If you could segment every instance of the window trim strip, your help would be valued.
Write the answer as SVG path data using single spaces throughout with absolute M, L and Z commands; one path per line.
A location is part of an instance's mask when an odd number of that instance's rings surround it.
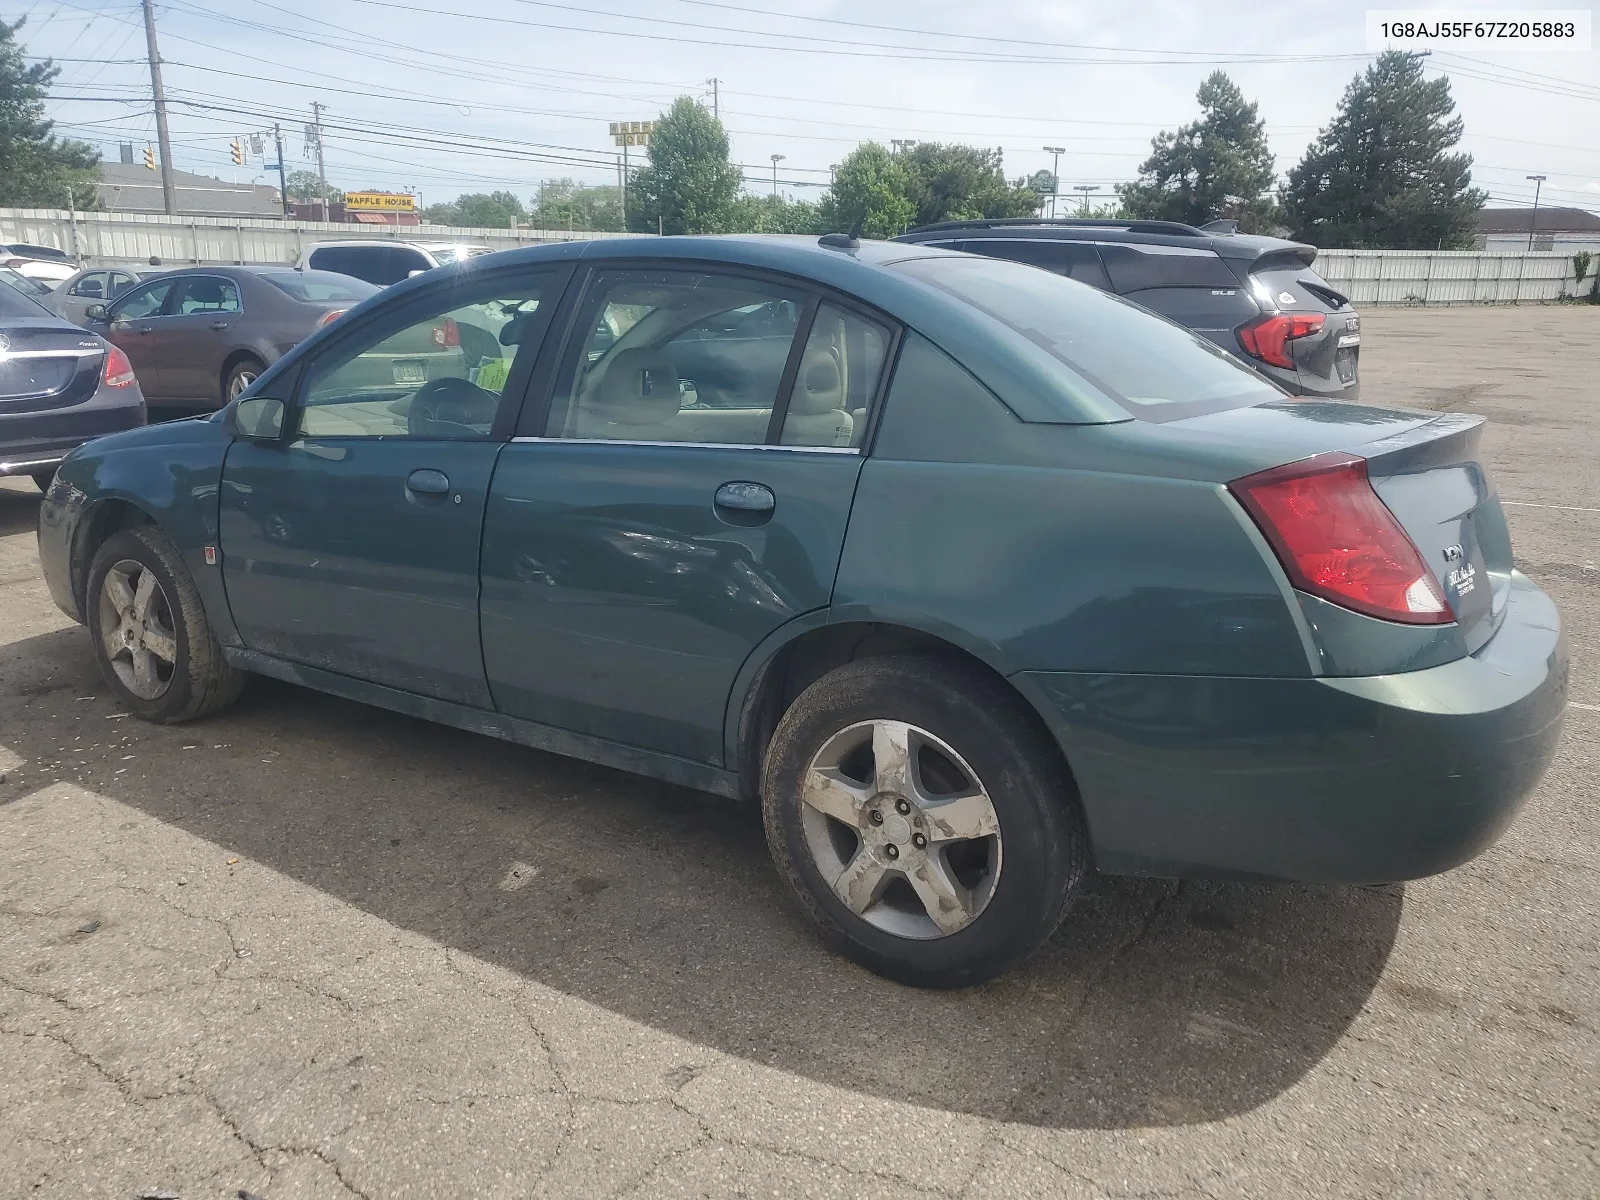
M 526 435 L 511 437 L 510 442 L 514 444 L 542 443 L 572 445 L 618 446 L 743 450 L 752 450 L 860 456 L 863 451 L 858 447 L 809 446 L 763 443 L 730 443 L 577 438 Z

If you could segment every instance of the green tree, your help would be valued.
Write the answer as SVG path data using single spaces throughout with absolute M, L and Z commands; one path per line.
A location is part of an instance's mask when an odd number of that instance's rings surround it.
M 916 221 L 917 209 L 908 195 L 911 182 L 903 163 L 878 142 L 868 142 L 860 145 L 840 162 L 835 170 L 833 184 L 819 205 L 819 226 L 829 231 L 846 232 L 859 226 L 863 236 L 882 239 L 897 236 Z
M 519 198 L 510 192 L 501 190 L 486 194 L 462 194 L 455 202 L 458 225 L 472 227 L 506 228 L 525 219 L 527 214 Z
M 289 198 L 293 201 L 308 203 L 318 201 L 321 197 L 321 180 L 316 172 L 302 169 L 288 172 L 285 178 Z M 328 193 L 329 203 L 343 203 L 344 191 L 330 187 Z
M 773 234 L 814 234 L 828 231 L 823 226 L 819 205 L 811 202 L 790 200 L 781 195 L 742 195 L 732 205 L 728 227 L 729 232 Z
M 535 228 L 598 231 L 619 231 L 623 229 L 619 189 L 613 185 L 589 186 L 568 177 L 541 182 L 529 220 Z
M 1204 81 L 1196 94 L 1201 110 L 1201 119 L 1152 139 L 1152 153 L 1140 167 L 1137 181 L 1118 187 L 1122 208 L 1132 218 L 1169 220 L 1198 225 L 1217 218 L 1235 219 L 1243 232 L 1263 232 L 1276 222 L 1276 208 L 1271 192 L 1275 169 L 1256 102 L 1248 102 L 1226 73 L 1217 70 Z
M 897 156 L 909 179 L 907 194 L 915 207 L 914 224 L 923 225 L 949 220 L 1033 216 L 1039 210 L 1039 196 L 1025 181 L 1007 182 L 1003 172 L 1002 151 L 952 143 L 932 143 L 922 142 Z
M 1282 195 L 1284 211 L 1295 237 L 1321 245 L 1345 248 L 1435 249 L 1471 248 L 1474 244 L 1477 215 L 1487 195 L 1471 185 L 1471 155 L 1451 152 L 1461 138 L 1463 122 L 1455 115 L 1448 78 L 1425 79 L 1421 59 L 1401 51 L 1385 52 L 1347 86 L 1335 116 L 1291 171 Z
M 629 184 L 627 224 L 635 231 L 687 234 L 726 232 L 741 185 L 741 170 L 729 161 L 729 141 L 722 124 L 690 97 L 682 96 L 655 122 L 649 164 L 634 174 Z
M 64 208 L 70 200 L 79 209 L 98 209 L 99 152 L 84 142 L 58 139 L 52 132 L 53 122 L 45 117 L 46 92 L 61 70 L 51 59 L 28 66 L 15 36 L 25 23 L 25 17 L 11 25 L 0 19 L 0 206 Z

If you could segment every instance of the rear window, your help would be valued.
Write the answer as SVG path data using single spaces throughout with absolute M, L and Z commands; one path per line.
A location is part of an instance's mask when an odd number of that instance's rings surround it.
M 1280 264 L 1258 268 L 1251 271 L 1251 287 L 1256 299 L 1266 306 L 1285 310 L 1338 311 L 1349 307 L 1349 299 L 1331 286 L 1310 268 L 1297 263 L 1292 266 Z
M 1121 299 L 1053 274 L 1005 261 L 974 258 L 932 257 L 899 261 L 894 268 L 935 287 L 998 320 L 1043 349 L 1061 363 L 1074 390 L 1109 401 L 1145 420 L 1170 420 L 1282 398 L 1283 393 L 1217 347 L 1180 326 Z
M 19 288 L 0 284 L 0 319 L 33 319 L 42 316 L 55 316 Z
M 380 289 L 357 278 L 328 271 L 309 270 L 297 272 L 263 273 L 260 278 L 297 300 L 316 303 L 327 302 L 357 302 L 377 293 Z

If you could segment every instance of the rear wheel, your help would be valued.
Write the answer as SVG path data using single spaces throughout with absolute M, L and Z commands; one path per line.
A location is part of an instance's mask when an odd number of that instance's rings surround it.
M 801 694 L 778 724 L 764 763 L 763 794 L 768 841 L 777 865 L 826 939 L 845 954 L 880 974 L 914 985 L 946 987 L 976 984 L 1004 973 L 1038 947 L 1059 925 L 1088 867 L 1088 847 L 1076 795 L 1064 762 L 1017 697 L 996 680 L 963 665 L 913 658 L 878 658 L 855 661 L 831 672 Z
M 211 714 L 232 704 L 241 690 L 244 674 L 226 662 L 213 636 L 195 584 L 175 546 L 154 526 L 142 526 L 116 533 L 101 546 L 92 560 L 87 582 L 86 617 L 97 659 L 108 684 L 130 711 L 143 718 L 160 723 L 176 723 Z
M 222 394 L 222 401 L 225 405 L 233 400 L 254 382 L 266 369 L 265 364 L 258 359 L 251 357 L 241 360 L 232 366 L 225 377 Z

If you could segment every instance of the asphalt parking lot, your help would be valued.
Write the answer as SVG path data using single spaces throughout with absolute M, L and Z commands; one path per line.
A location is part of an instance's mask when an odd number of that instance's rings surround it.
M 0 1197 L 572 1196 L 707 1197 L 1596 1196 L 1600 1191 L 1600 311 L 1597 307 L 1368 311 L 1362 369 L 1367 399 L 1487 415 L 1486 453 L 1508 511 L 1519 562 L 1562 606 L 1575 665 L 1561 756 L 1503 842 L 1461 870 L 1403 886 L 1340 889 L 1099 879 L 1047 949 L 1008 979 L 963 993 L 916 992 L 884 982 L 818 948 L 769 868 L 757 814 L 718 800 L 262 680 L 230 714 L 195 726 L 153 727 L 121 714 L 98 679 L 86 636 L 50 604 L 35 561 L 33 485 L 0 484 Z

